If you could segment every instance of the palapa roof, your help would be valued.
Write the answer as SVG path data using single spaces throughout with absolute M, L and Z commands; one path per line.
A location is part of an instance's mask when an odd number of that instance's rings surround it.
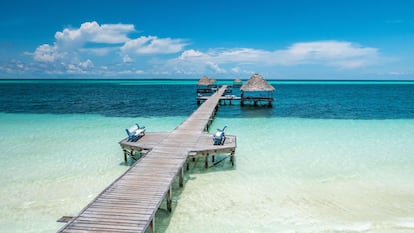
M 242 83 L 242 80 L 239 78 L 237 78 L 232 82 L 237 83 Z
M 268 84 L 268 83 L 263 77 L 258 74 L 254 74 L 240 89 L 242 91 L 251 91 L 249 92 L 258 91 L 274 91 L 275 89 L 272 85 Z
M 210 85 L 210 81 L 207 76 L 203 76 L 198 82 L 197 85 L 207 86 Z
M 216 83 L 217 80 L 214 78 L 213 77 L 209 79 L 207 76 L 203 76 L 198 82 L 197 85 L 200 86 L 208 86 L 213 84 Z

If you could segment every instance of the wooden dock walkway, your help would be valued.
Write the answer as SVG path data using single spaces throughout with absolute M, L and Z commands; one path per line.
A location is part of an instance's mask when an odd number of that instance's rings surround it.
M 225 96 L 221 96 L 219 100 L 220 102 L 225 104 L 227 101 L 231 106 L 232 102 L 233 101 L 241 101 L 241 97 L 240 96 L 232 95 L 223 95 Z M 201 104 L 202 103 L 210 98 L 209 96 L 197 96 L 197 104 Z
M 236 146 L 236 136 L 229 136 L 224 145 L 212 145 L 212 135 L 206 133 L 217 111 L 220 98 L 226 90 L 226 86 L 225 85 L 209 98 L 185 121 L 172 132 L 148 133 L 136 142 L 127 142 L 125 138 L 120 143 L 126 158 L 128 153 L 133 154 L 133 150 L 138 151 L 145 150 L 149 152 L 137 162 L 130 167 L 127 171 L 105 189 L 74 218 L 58 232 L 143 232 L 147 231 L 154 232 L 155 225 L 154 221 L 156 212 L 165 198 L 168 211 L 172 210 L 172 184 L 178 175 L 180 187 L 184 184 L 183 165 L 195 156 L 205 156 L 207 165 L 209 156 L 224 153 L 230 153 L 231 162 L 234 163 L 234 154 Z

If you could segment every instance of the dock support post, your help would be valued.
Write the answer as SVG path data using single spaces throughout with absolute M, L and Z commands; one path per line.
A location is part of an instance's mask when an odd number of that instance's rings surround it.
M 123 149 L 124 155 L 124 160 L 126 164 L 127 162 L 127 153 L 126 149 Z
M 184 169 L 182 168 L 180 168 L 179 177 L 179 186 L 182 187 L 184 186 Z M 188 166 L 188 163 L 187 164 Z
M 205 167 L 207 170 L 208 166 L 208 159 L 209 155 L 207 152 L 207 155 L 205 157 Z
M 215 160 L 215 155 L 212 155 L 212 161 L 214 164 Z
M 167 193 L 167 210 L 170 212 L 172 212 L 172 187 L 171 184 Z
M 154 216 L 151 221 L 149 225 L 148 233 L 149 232 L 150 233 L 154 233 L 155 231 L 155 216 Z
M 235 154 L 235 151 L 233 150 L 230 155 L 230 161 L 232 166 L 234 166 L 235 162 L 235 156 L 234 158 Z

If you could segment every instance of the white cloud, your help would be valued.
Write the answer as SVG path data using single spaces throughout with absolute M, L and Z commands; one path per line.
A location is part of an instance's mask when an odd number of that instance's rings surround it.
M 392 71 L 387 73 L 390 75 L 395 76 L 402 76 L 407 75 L 410 73 L 399 71 Z
M 141 68 L 146 66 L 146 70 L 151 70 L 151 60 L 154 61 L 158 59 L 161 63 L 165 63 L 163 59 L 154 57 L 146 60 L 148 56 L 171 54 L 181 52 L 186 45 L 184 41 L 180 39 L 166 38 L 159 38 L 155 36 L 150 36 L 130 37 L 130 33 L 135 32 L 135 26 L 131 24 L 100 24 L 94 21 L 81 24 L 79 28 L 66 28 L 55 33 L 55 41 L 51 44 L 44 44 L 37 47 L 33 53 L 25 53 L 31 55 L 35 61 L 39 62 L 48 63 L 48 70 L 43 72 L 61 73 L 62 72 L 75 73 L 96 72 L 99 67 L 108 67 L 104 69 L 99 70 L 110 73 L 117 73 L 124 68 L 120 67 L 129 63 L 129 67 L 135 61 L 139 61 L 140 68 L 138 73 L 141 73 Z M 145 55 L 145 59 L 140 59 L 141 55 Z M 97 66 L 93 65 L 95 61 L 99 64 Z M 38 68 L 43 68 L 40 64 Z
M 306 64 L 310 64 L 334 67 L 341 69 L 353 69 L 366 66 L 378 62 L 379 54 L 377 48 L 363 47 L 350 42 L 336 41 L 317 41 L 309 42 L 295 43 L 286 49 L 271 51 L 248 48 L 218 49 L 212 49 L 206 52 L 191 49 L 185 51 L 177 58 L 169 60 L 166 66 L 185 73 L 185 69 L 195 73 L 197 69 L 201 73 L 211 70 L 217 67 L 217 73 L 223 73 L 227 70 L 221 66 L 228 66 L 228 72 L 239 73 L 242 67 L 249 66 L 263 67 L 280 66 L 292 66 Z
M 79 67 L 83 68 L 84 69 L 92 68 L 94 66 L 92 61 L 88 59 L 88 60 L 79 63 Z
M 114 51 L 114 46 L 126 42 L 131 39 L 128 38 L 128 34 L 135 31 L 134 25 L 130 24 L 104 24 L 100 25 L 94 21 L 92 22 L 86 22 L 76 29 L 65 28 L 63 31 L 55 33 L 55 42 L 52 44 L 44 44 L 38 47 L 33 54 L 33 60 L 45 62 L 55 62 L 59 60 L 80 60 L 77 58 L 84 54 L 91 54 L 95 56 L 104 56 Z M 98 43 L 103 47 L 87 47 L 91 43 Z M 117 51 L 119 51 L 119 45 Z
M 88 59 L 82 62 L 80 62 L 76 64 L 67 64 L 67 72 L 73 74 L 83 74 L 91 72 L 96 72 L 91 70 L 94 68 L 94 65 L 92 61 Z
M 133 59 L 131 58 L 129 57 L 131 56 L 125 55 L 124 54 L 123 58 L 122 58 L 124 63 L 128 63 L 133 62 Z
M 227 73 L 226 70 L 221 68 L 218 64 L 211 62 L 207 62 L 207 66 L 208 68 L 216 73 L 221 74 Z
M 121 48 L 121 51 L 125 53 L 146 54 L 166 54 L 177 53 L 183 50 L 186 45 L 181 39 L 161 38 L 154 36 L 141 36 L 139 38 L 127 41 Z
M 91 22 L 86 22 L 81 24 L 80 28 L 76 29 L 71 29 L 67 28 L 60 32 L 56 32 L 55 36 L 56 42 L 62 46 L 69 46 L 81 44 L 88 42 L 100 43 L 111 44 L 123 43 L 129 40 L 128 34 L 135 31 L 134 25 L 130 24 L 104 24 L 100 25 L 95 21 Z
M 79 53 L 90 54 L 96 56 L 100 56 L 100 57 L 113 54 L 113 53 L 118 52 L 119 49 L 116 47 L 104 47 L 102 48 L 81 48 L 77 50 Z
M 188 58 L 201 57 L 205 55 L 201 52 L 196 50 L 190 49 L 191 50 L 187 50 L 182 53 L 178 59 L 184 60 L 184 59 Z
M 142 70 L 121 70 L 123 71 L 119 71 L 118 74 L 123 75 L 129 75 L 144 74 L 146 73 Z
M 43 44 L 37 48 L 33 54 L 33 58 L 37 61 L 48 62 L 53 62 L 57 60 L 57 59 L 62 56 L 58 53 L 57 48 L 56 46 L 51 46 L 47 44 Z
M 275 51 L 273 55 L 277 60 L 279 64 L 286 65 L 311 64 L 318 64 L 338 67 L 341 68 L 357 68 L 368 64 L 372 62 L 372 59 L 378 58 L 378 50 L 375 48 L 363 47 L 349 42 L 335 41 L 317 41 L 315 42 L 298 43 L 294 44 L 286 50 Z
M 363 46 L 347 41 L 316 41 L 295 43 L 285 48 L 274 50 L 270 50 L 251 48 L 213 48 L 206 50 L 191 48 L 184 50 L 188 45 L 187 40 L 170 38 L 160 38 L 156 36 L 147 36 L 131 37 L 131 33 L 135 32 L 135 26 L 131 24 L 100 24 L 94 21 L 82 23 L 78 28 L 67 28 L 55 33 L 55 41 L 50 44 L 43 44 L 36 48 L 34 52 L 30 54 L 34 60 L 44 64 L 37 67 L 48 70 L 44 72 L 65 72 L 74 73 L 105 72 L 113 74 L 123 72 L 153 74 L 173 73 L 180 74 L 201 74 L 208 73 L 227 74 L 231 73 L 238 74 L 257 72 L 261 70 L 274 70 L 279 68 L 303 65 L 312 65 L 322 67 L 330 67 L 336 69 L 355 69 L 372 65 L 385 61 L 380 55 L 377 48 Z
M 234 73 L 240 73 L 240 67 L 236 67 L 238 66 L 231 68 L 231 71 Z

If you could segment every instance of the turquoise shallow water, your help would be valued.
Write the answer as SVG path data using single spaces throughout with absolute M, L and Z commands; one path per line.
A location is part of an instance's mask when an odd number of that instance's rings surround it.
M 228 125 L 227 132 L 238 136 L 237 160 L 235 169 L 230 166 L 228 159 L 205 171 L 202 161 L 191 164 L 191 170 L 187 174 L 184 190 L 174 186 L 173 214 L 167 214 L 162 208 L 157 215 L 157 232 L 342 232 L 414 232 L 414 144 L 414 120 L 358 120 L 279 118 L 228 118 L 219 116 L 211 129 Z M 134 118 L 79 114 L 56 115 L 48 114 L 2 114 L 0 116 L 0 185 L 0 232 L 54 232 L 64 225 L 55 221 L 63 215 L 75 215 L 105 187 L 126 170 L 121 149 L 117 143 L 124 135 L 124 128 L 134 122 L 144 123 L 148 131 L 170 131 L 184 120 L 185 116 Z

